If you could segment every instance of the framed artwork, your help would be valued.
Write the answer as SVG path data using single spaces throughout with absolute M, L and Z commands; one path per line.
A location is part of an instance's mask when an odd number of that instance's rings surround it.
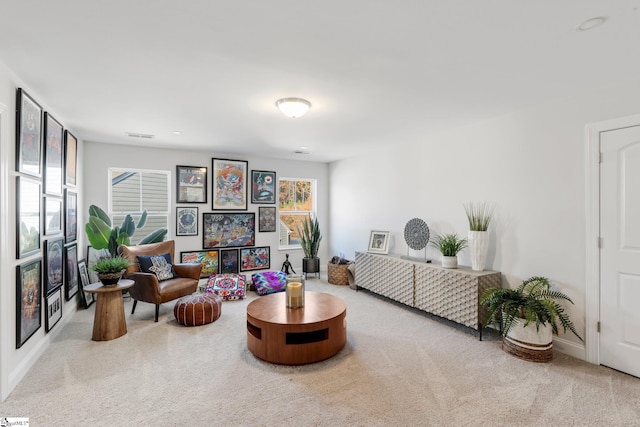
M 63 192 L 63 128 L 61 124 L 52 117 L 49 113 L 45 112 L 44 117 L 44 131 L 45 139 L 44 150 L 45 154 L 44 161 L 44 193 L 49 194 L 62 196 Z
M 198 235 L 198 207 L 176 207 L 176 236 L 185 236 Z
M 59 288 L 63 285 L 64 248 L 64 243 L 62 238 L 58 239 L 45 241 L 45 256 L 44 260 L 46 284 L 46 295 L 49 295 Z
M 42 127 L 42 107 L 22 89 L 19 88 L 17 94 L 17 115 L 16 120 L 17 125 L 16 134 L 16 171 L 37 177 L 41 177 Z
M 55 235 L 62 232 L 63 202 L 64 201 L 60 198 L 49 196 L 44 196 L 44 222 L 43 227 L 45 236 Z
M 65 184 L 69 186 L 76 186 L 77 164 L 77 138 L 67 130 L 65 132 L 65 148 L 64 152 L 65 156 Z
M 88 286 L 91 282 L 89 277 L 88 270 L 86 265 L 85 260 L 78 260 L 78 274 L 80 283 L 79 283 L 82 288 L 81 294 L 82 304 L 84 308 L 89 308 L 94 301 L 94 293 L 85 292 L 84 288 Z
M 276 207 L 259 207 L 259 232 L 276 232 Z
M 247 184 L 248 162 L 241 160 L 233 160 L 212 158 L 212 188 L 213 186 L 212 197 L 213 201 L 212 206 L 212 210 L 247 210 Z
M 107 249 L 102 249 L 98 250 L 92 247 L 93 246 L 88 246 L 86 252 L 86 261 L 90 283 L 90 284 L 99 282 L 100 280 L 96 272 L 90 268 L 98 261 L 104 258 L 108 258 L 110 255 Z
M 176 203 L 207 203 L 207 167 L 189 166 L 179 166 L 176 167 L 176 181 L 177 185 L 176 192 Z
M 211 275 L 219 273 L 219 255 L 218 250 L 213 250 L 209 251 L 189 251 L 181 252 L 181 263 L 198 263 L 202 264 L 202 268 L 200 277 L 203 278 L 210 277 Z
M 389 231 L 371 231 L 369 243 L 367 251 L 371 253 L 388 254 L 389 246 Z
M 260 203 L 265 204 L 276 204 L 276 172 L 269 171 L 251 170 L 251 202 L 258 204 Z
M 255 246 L 255 213 L 227 213 L 223 214 L 207 213 L 203 213 L 203 245 L 204 249 L 231 247 L 250 246 Z
M 21 265 L 17 266 L 16 279 L 16 349 L 20 348 L 41 326 L 41 316 L 42 260 L 39 258 Z
M 270 246 L 265 247 L 245 248 L 240 248 L 240 271 L 246 271 L 268 269 L 270 268 Z
M 221 249 L 220 252 L 220 274 L 231 274 L 239 272 L 238 267 L 238 249 Z
M 16 222 L 17 226 L 16 233 L 16 258 L 20 259 L 40 251 L 41 202 L 42 198 L 41 193 L 41 183 L 18 175 L 16 185 Z
M 78 267 L 77 246 L 74 244 L 66 247 L 65 250 L 65 279 L 65 299 L 68 301 L 75 296 L 78 291 Z
M 49 332 L 58 322 L 62 317 L 62 288 L 58 288 L 58 290 L 45 298 L 46 302 L 46 311 L 45 324 L 46 332 Z
M 75 241 L 77 237 L 77 193 L 68 189 L 65 189 L 65 241 L 68 243 Z

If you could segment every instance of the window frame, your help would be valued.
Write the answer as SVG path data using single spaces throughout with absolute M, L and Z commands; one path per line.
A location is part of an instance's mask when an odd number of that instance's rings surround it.
M 281 225 L 282 223 L 281 218 L 283 214 L 288 215 L 309 215 L 310 213 L 312 219 L 317 218 L 317 186 L 318 180 L 315 178 L 307 178 L 295 177 L 281 176 L 278 177 L 277 212 L 278 224 L 277 223 L 278 242 L 278 250 L 301 250 L 302 248 L 300 244 L 296 244 L 282 245 L 280 237 L 281 231 Z M 311 183 L 312 206 L 310 211 L 283 211 L 280 206 L 280 185 L 281 181 L 307 181 Z

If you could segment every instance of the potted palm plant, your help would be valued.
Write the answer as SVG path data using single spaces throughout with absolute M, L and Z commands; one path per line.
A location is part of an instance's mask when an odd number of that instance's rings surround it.
M 467 239 L 462 239 L 455 233 L 450 234 L 438 235 L 437 233 L 434 238 L 429 241 L 429 243 L 440 251 L 442 255 L 442 266 L 445 268 L 449 268 L 453 269 L 457 268 L 457 254 L 467 246 Z
M 469 231 L 467 239 L 472 267 L 473 271 L 484 271 L 489 242 L 488 228 L 491 221 L 494 209 L 494 204 L 485 202 L 479 203 L 474 203 L 470 202 L 463 205 L 465 210 L 469 224 Z
M 303 264 L 303 271 L 306 277 L 307 273 L 320 273 L 320 260 L 317 256 L 320 242 L 322 238 L 317 218 L 311 219 L 310 215 L 303 220 L 301 229 L 298 229 L 298 233 L 300 237 L 300 243 L 304 253 Z
M 546 277 L 534 276 L 524 281 L 517 289 L 501 288 L 487 288 L 480 297 L 480 304 L 487 308 L 487 324 L 499 324 L 503 340 L 503 349 L 514 356 L 530 361 L 541 362 L 548 362 L 553 358 L 552 334 L 558 334 L 558 322 L 565 332 L 569 330 L 582 341 L 569 317 L 565 312 L 559 301 L 573 302 L 566 294 L 552 289 L 549 281 Z

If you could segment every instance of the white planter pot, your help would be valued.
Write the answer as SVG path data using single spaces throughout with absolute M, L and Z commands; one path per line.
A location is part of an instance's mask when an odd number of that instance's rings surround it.
M 550 325 L 541 326 L 537 330 L 535 322 L 530 323 L 524 328 L 524 320 L 520 320 L 517 324 L 512 327 L 506 337 L 503 338 L 503 349 L 509 353 L 515 356 L 525 360 L 537 362 L 549 362 L 553 357 L 552 329 Z
M 469 251 L 472 266 L 472 270 L 477 271 L 483 271 L 485 267 L 487 254 L 489 243 L 489 235 L 487 231 L 469 231 L 468 233 L 467 244 Z
M 452 269 L 456 269 L 457 267 L 457 256 L 442 256 L 442 267 L 445 268 Z

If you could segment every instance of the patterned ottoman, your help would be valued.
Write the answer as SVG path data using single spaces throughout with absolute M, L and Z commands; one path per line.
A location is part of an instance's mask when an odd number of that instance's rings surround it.
M 219 318 L 221 314 L 221 299 L 215 295 L 209 294 L 196 294 L 198 293 L 182 297 L 177 301 L 174 307 L 174 314 L 178 323 L 185 326 L 195 326 L 207 324 L 213 322 Z
M 285 291 L 286 285 L 286 279 L 287 275 L 281 271 L 266 271 L 252 274 L 252 282 L 256 291 L 260 296 L 278 292 Z
M 205 288 L 205 293 L 211 293 L 218 296 L 224 300 L 232 300 L 243 299 L 245 296 L 245 290 L 246 276 L 241 274 L 217 274 L 210 277 Z

